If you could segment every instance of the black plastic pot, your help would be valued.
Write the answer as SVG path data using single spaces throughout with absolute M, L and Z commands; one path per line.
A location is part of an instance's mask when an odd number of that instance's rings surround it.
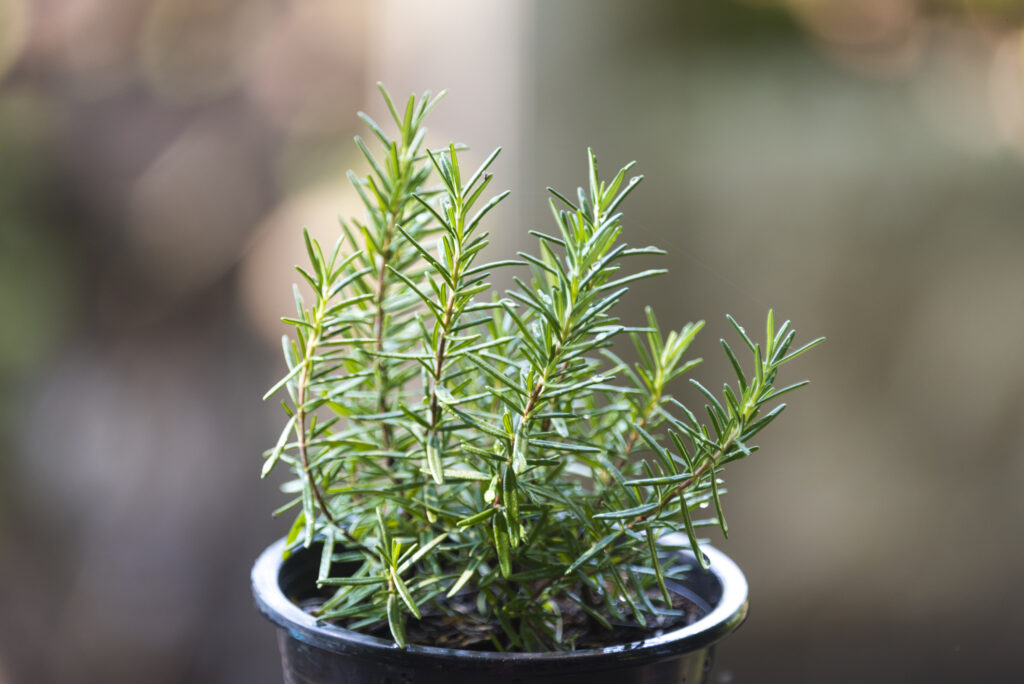
M 709 608 L 705 615 L 689 626 L 640 641 L 598 649 L 547 653 L 502 653 L 447 649 L 412 645 L 403 650 L 386 640 L 321 623 L 298 607 L 295 602 L 314 595 L 319 553 L 299 550 L 282 563 L 283 539 L 264 550 L 252 569 L 252 583 L 256 603 L 263 614 L 277 625 L 285 683 L 324 684 L 663 684 L 705 682 L 711 667 L 714 644 L 735 630 L 746 618 L 748 587 L 741 570 L 726 556 L 713 548 L 701 547 L 712 561 L 710 570 L 702 573 L 697 566 L 677 590 Z

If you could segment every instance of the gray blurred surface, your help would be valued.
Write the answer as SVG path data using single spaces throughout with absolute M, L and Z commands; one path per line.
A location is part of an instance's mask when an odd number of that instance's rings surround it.
M 694 375 L 711 386 L 728 376 L 717 338 L 729 334 L 725 311 L 759 331 L 768 306 L 793 321 L 804 339 L 825 334 L 830 342 L 796 363 L 791 378 L 812 377 L 753 458 L 728 472 L 730 540 L 715 542 L 743 566 L 752 587 L 752 617 L 719 651 L 718 682 L 1010 682 L 1024 679 L 1014 646 L 1024 627 L 1022 522 L 1024 473 L 1024 229 L 1024 58 L 1016 3 L 975 3 L 964 12 L 925 2 L 806 3 L 722 4 L 689 9 L 669 3 L 508 3 L 486 10 L 448 1 L 429 14 L 405 4 L 75 0 L 65 5 L 0 0 L 0 609 L 0 682 L 279 682 L 274 636 L 251 606 L 247 576 L 250 561 L 286 527 L 268 515 L 281 500 L 272 483 L 258 481 L 260 453 L 276 436 L 280 408 L 259 398 L 280 373 L 277 317 L 289 313 L 290 266 L 302 259 L 299 228 L 330 237 L 335 214 L 354 208 L 341 172 L 358 162 L 351 141 L 357 108 L 382 114 L 371 83 L 383 77 L 400 98 L 410 89 L 456 89 L 438 111 L 436 136 L 456 135 L 482 156 L 495 143 L 510 148 L 497 179 L 513 189 L 516 206 L 494 214 L 500 250 L 532 248 L 525 229 L 549 224 L 543 186 L 571 190 L 584 180 L 586 146 L 596 149 L 606 174 L 633 158 L 647 178 L 625 206 L 629 242 L 666 247 L 671 275 L 639 285 L 627 300 L 625 318 L 638 323 L 643 303 L 653 303 L 664 326 L 707 319 L 695 351 L 707 360 Z M 434 49 L 424 38 L 453 22 L 452 43 Z

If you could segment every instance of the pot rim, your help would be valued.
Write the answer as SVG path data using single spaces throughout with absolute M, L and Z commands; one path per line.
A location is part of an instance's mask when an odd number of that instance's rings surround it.
M 689 625 L 641 640 L 592 649 L 539 652 L 497 652 L 453 649 L 409 643 L 404 650 L 390 641 L 319 621 L 288 599 L 281 588 L 279 579 L 286 540 L 282 538 L 267 547 L 256 560 L 251 573 L 252 588 L 257 607 L 269 620 L 301 641 L 332 652 L 373 654 L 383 658 L 408 657 L 437 661 L 459 661 L 497 664 L 511 660 L 526 661 L 539 665 L 546 663 L 564 665 L 569 663 L 627 657 L 632 662 L 652 660 L 694 652 L 708 647 L 730 634 L 746 619 L 748 611 L 748 584 L 740 568 L 725 554 L 707 544 L 702 544 L 700 548 L 710 561 L 709 573 L 713 574 L 721 586 L 721 597 L 710 612 Z M 686 544 L 686 536 L 671 533 L 662 539 L 666 542 Z M 689 550 L 679 551 L 693 557 Z M 695 571 L 700 571 L 694 558 Z

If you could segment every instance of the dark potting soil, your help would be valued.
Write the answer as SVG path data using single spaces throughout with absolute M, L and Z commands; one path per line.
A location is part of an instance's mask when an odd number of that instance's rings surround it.
M 558 605 L 563 621 L 563 640 L 572 642 L 577 650 L 599 648 L 638 641 L 689 625 L 704 615 L 704 610 L 685 596 L 673 592 L 673 611 L 680 614 L 649 616 L 646 627 L 634 621 L 613 624 L 611 631 L 590 618 L 577 604 L 568 600 L 560 601 Z M 470 596 L 453 606 L 459 615 L 445 615 L 424 605 L 422 619 L 417 620 L 409 615 L 406 625 L 408 643 L 444 648 L 489 651 L 497 651 L 491 638 L 492 634 L 500 638 L 505 634 L 496 620 L 486 621 L 475 611 L 475 602 Z M 392 638 L 386 620 L 359 628 L 361 633 L 388 640 Z M 307 601 L 302 604 L 303 609 L 314 615 L 319 601 Z M 347 628 L 354 621 L 334 621 L 338 626 Z

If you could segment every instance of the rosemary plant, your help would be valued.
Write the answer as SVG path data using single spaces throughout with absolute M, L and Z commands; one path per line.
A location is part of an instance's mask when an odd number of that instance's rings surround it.
M 806 383 L 776 388 L 778 369 L 820 341 L 793 349 L 794 330 L 768 313 L 764 341 L 756 342 L 730 317 L 744 353 L 751 358 L 746 371 L 731 345 L 721 341 L 737 377 L 717 394 L 691 379 L 706 401 L 703 419 L 671 396 L 671 383 L 700 363 L 685 356 L 703 321 L 664 334 L 649 308 L 645 327 L 627 327 L 614 312 L 629 283 L 664 271 L 626 269 L 632 257 L 664 253 L 655 247 L 627 248 L 619 206 L 642 178 L 626 178 L 633 164 L 602 181 L 594 153 L 589 153 L 589 180 L 574 201 L 552 189 L 553 233 L 536 232 L 538 251 L 511 261 L 480 263 L 488 238 L 483 219 L 508 193 L 489 195 L 496 150 L 473 173 L 464 173 L 455 144 L 436 152 L 425 147 L 423 122 L 440 97 L 411 97 L 402 112 L 380 88 L 397 131 L 394 138 L 363 113 L 376 147 L 355 138 L 370 170 L 363 178 L 348 174 L 365 207 L 365 218 L 341 223 L 342 237 L 329 252 L 305 234 L 310 266 L 297 269 L 314 293 L 308 304 L 295 289 L 294 335 L 283 340 L 288 373 L 266 396 L 284 389 L 288 419 L 275 447 L 267 452 L 262 475 L 285 463 L 295 476 L 283 487 L 292 499 L 276 513 L 295 512 L 289 546 L 322 544 L 318 585 L 329 590 L 315 614 L 356 629 L 389 631 L 398 646 L 421 639 L 431 618 L 457 634 L 449 643 L 528 651 L 573 649 L 586 633 L 626 623 L 646 628 L 667 623 L 681 615 L 669 586 L 687 567 L 659 539 L 681 530 L 702 565 L 698 527 L 717 526 L 727 535 L 721 500 L 724 467 L 758 450 L 750 441 L 785 408 L 775 400 Z M 497 267 L 518 268 L 514 290 L 493 294 L 487 277 Z M 620 337 L 630 339 L 640 361 L 628 364 L 611 350 Z

